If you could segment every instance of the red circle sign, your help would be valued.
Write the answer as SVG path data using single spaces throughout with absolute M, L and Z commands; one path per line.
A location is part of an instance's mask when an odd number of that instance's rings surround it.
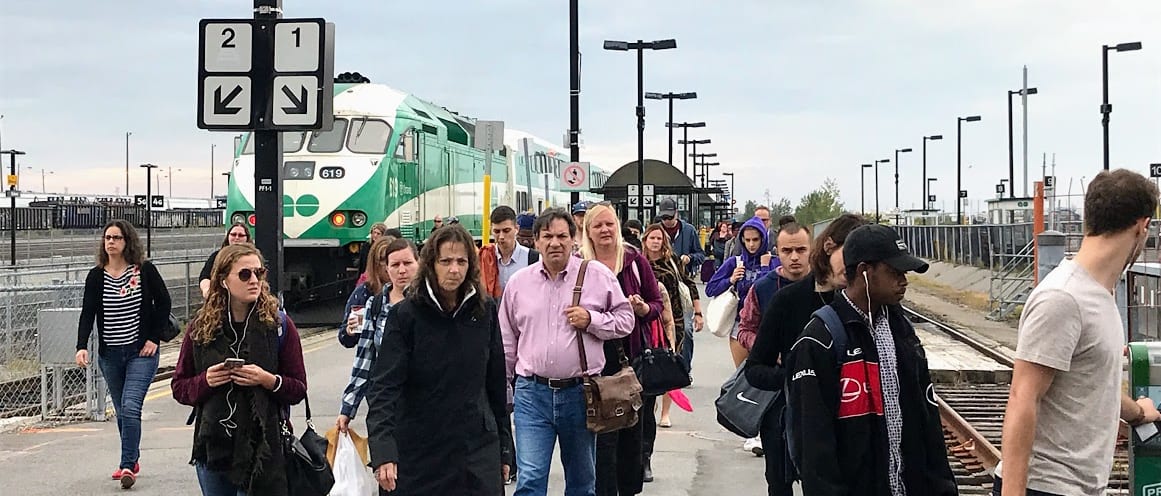
M 568 187 L 578 187 L 584 184 L 586 180 L 586 171 L 578 164 L 571 164 L 562 169 L 562 180 Z

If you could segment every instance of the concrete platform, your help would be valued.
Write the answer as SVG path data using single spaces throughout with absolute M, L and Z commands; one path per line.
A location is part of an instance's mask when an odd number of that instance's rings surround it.
M 925 324 L 915 324 L 916 332 L 924 346 L 933 382 L 943 384 L 1005 384 L 1010 382 L 1012 373 L 1010 368 L 980 353 L 967 345 L 956 340 L 950 336 Z

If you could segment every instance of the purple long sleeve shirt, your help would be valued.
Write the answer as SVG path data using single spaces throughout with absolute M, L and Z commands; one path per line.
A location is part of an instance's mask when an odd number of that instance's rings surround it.
M 572 292 L 582 260 L 570 256 L 566 269 L 552 279 L 540 261 L 514 274 L 505 287 L 498 312 L 505 352 L 508 378 L 534 375 L 554 379 L 579 377 L 584 373 L 598 376 L 604 365 L 603 341 L 627 336 L 632 332 L 635 322 L 634 314 L 617 280 L 608 268 L 599 263 L 588 263 L 580 303 L 590 314 L 591 324 L 581 333 L 588 363 L 587 371 L 581 369 L 576 331 L 567 321 L 564 311 L 572 305 Z

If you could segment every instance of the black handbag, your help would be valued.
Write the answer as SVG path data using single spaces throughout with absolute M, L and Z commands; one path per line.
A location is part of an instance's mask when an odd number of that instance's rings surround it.
M 168 342 L 176 338 L 181 332 L 180 324 L 175 315 L 170 312 L 167 322 L 162 327 L 160 331 L 160 339 L 163 341 Z
M 328 445 L 327 439 L 317 434 L 312 421 L 309 399 L 304 399 L 306 415 L 306 428 L 300 438 L 295 438 L 289 423 L 289 418 L 282 421 L 282 440 L 285 458 L 289 496 L 327 496 L 335 482 L 331 467 L 326 456 Z
M 633 360 L 632 367 L 636 372 L 643 389 L 642 394 L 653 396 L 662 395 L 669 391 L 685 388 L 692 383 L 689 365 L 681 356 L 675 353 L 668 347 L 658 319 L 650 323 L 655 347 L 651 347 L 649 341 L 642 336 L 645 346 L 640 354 Z

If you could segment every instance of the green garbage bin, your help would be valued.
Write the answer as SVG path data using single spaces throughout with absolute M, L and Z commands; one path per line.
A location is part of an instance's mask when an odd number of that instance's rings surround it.
M 1130 437 L 1129 470 L 1131 494 L 1135 496 L 1161 496 L 1161 438 L 1160 423 L 1154 423 L 1133 428 Z M 1129 378 L 1129 388 L 1134 398 L 1146 396 L 1156 404 L 1161 404 L 1161 342 L 1136 342 L 1129 344 L 1130 371 Z

